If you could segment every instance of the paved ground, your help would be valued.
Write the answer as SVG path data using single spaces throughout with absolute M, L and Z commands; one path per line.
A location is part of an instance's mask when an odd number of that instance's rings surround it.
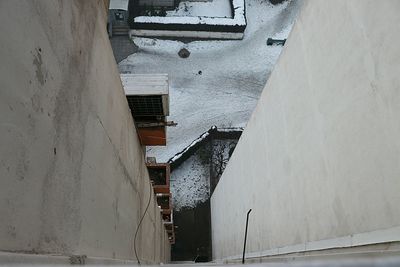
M 114 53 L 114 57 L 115 57 L 117 63 L 121 62 L 122 60 L 135 53 L 138 51 L 138 47 L 134 44 L 134 42 L 130 40 L 128 36 L 114 36 L 110 38 L 111 45 Z

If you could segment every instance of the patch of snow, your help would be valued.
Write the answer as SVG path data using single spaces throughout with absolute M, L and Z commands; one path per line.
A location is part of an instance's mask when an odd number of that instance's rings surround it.
M 239 127 L 221 128 L 217 128 L 216 126 L 212 126 L 208 131 L 204 133 L 181 151 L 168 160 L 168 163 L 172 163 L 179 159 L 192 148 L 197 145 L 201 142 L 205 140 L 210 134 L 210 131 L 222 132 L 225 133 L 242 132 L 244 129 L 243 127 Z
M 167 128 L 167 147 L 149 147 L 147 152 L 149 156 L 156 156 L 158 162 L 164 162 L 186 147 L 201 134 L 205 132 L 213 125 L 224 128 L 245 126 L 253 110 L 269 76 L 282 50 L 282 46 L 266 46 L 267 37 L 275 37 L 289 33 L 300 4 L 294 0 L 274 6 L 265 0 L 246 0 L 247 26 L 244 39 L 239 41 L 194 41 L 186 44 L 180 41 L 162 40 L 146 38 L 134 38 L 133 40 L 139 48 L 138 52 L 130 56 L 119 64 L 120 73 L 168 73 L 170 80 L 170 119 L 178 123 L 177 127 Z M 191 53 L 190 57 L 185 59 L 180 58 L 177 53 L 182 48 L 187 48 Z
M 202 164 L 202 163 L 198 154 L 195 154 L 186 160 L 178 169 L 174 170 L 171 174 L 171 182 L 170 187 L 172 195 L 173 205 L 174 210 L 180 211 L 179 210 L 184 207 L 188 207 L 193 208 L 199 203 L 204 202 L 209 198 L 210 194 L 209 167 L 210 169 L 209 164 Z
M 185 16 L 189 16 L 189 17 L 193 16 L 214 17 L 225 17 L 230 18 L 232 13 L 231 12 L 230 0 L 214 0 L 209 2 L 192 2 L 186 1 L 180 2 L 179 6 L 175 10 L 171 11 L 167 11 L 167 17 Z
M 218 128 L 218 132 L 235 132 L 242 131 L 245 129 L 242 127 L 231 127 L 229 128 Z
M 188 146 L 185 149 L 178 153 L 170 159 L 167 161 L 170 163 L 176 161 L 178 159 L 189 150 L 196 145 L 205 139 L 209 136 L 209 132 L 208 131 L 204 133 L 201 136 L 195 140 Z

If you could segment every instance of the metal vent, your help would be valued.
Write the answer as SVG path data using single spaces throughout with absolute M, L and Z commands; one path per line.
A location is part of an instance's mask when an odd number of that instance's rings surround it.
M 128 103 L 133 115 L 136 116 L 162 116 L 164 115 L 162 102 L 162 96 L 160 95 L 153 95 L 149 96 L 127 96 Z

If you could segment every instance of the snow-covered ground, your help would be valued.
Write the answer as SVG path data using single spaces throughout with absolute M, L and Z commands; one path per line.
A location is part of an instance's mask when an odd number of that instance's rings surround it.
M 231 17 L 231 9 L 229 0 L 214 0 L 209 2 L 196 2 L 182 1 L 179 5 L 175 10 L 171 11 L 167 11 L 167 16 L 196 16 L 219 17 Z
M 142 38 L 134 38 L 135 44 L 139 46 L 139 51 L 121 62 L 119 68 L 121 73 L 168 73 L 170 80 L 170 119 L 178 123 L 178 127 L 170 127 L 167 131 L 167 147 L 148 147 L 148 155 L 157 157 L 158 162 L 166 161 L 187 146 L 202 133 L 206 131 L 213 125 L 220 127 L 243 127 L 247 122 L 254 108 L 262 90 L 283 47 L 277 46 L 266 46 L 267 37 L 285 38 L 289 33 L 300 5 L 300 0 L 292 0 L 279 5 L 273 6 L 266 0 L 246 0 L 247 26 L 244 39 L 239 41 L 198 41 L 187 43 L 177 41 Z M 178 56 L 178 51 L 185 46 L 191 53 L 189 58 L 183 59 Z

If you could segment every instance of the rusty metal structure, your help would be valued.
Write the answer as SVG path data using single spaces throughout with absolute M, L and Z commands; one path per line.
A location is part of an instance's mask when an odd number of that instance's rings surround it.
M 146 165 L 149 173 L 149 176 L 153 185 L 154 192 L 156 196 L 158 206 L 160 207 L 164 224 L 170 240 L 171 244 L 175 244 L 175 237 L 174 228 L 173 217 L 172 196 L 170 192 L 170 167 L 169 163 L 157 163 L 154 158 L 148 158 Z

